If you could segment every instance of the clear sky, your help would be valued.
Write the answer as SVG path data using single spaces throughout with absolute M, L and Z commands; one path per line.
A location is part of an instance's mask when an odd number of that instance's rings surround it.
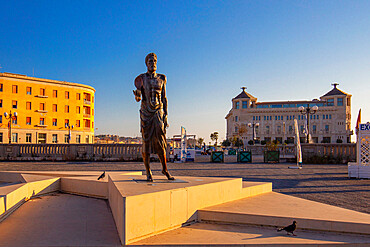
M 91 85 L 96 89 L 95 122 L 96 134 L 117 134 L 123 136 L 140 136 L 138 106 L 132 93 L 134 77 L 146 71 L 144 60 L 147 53 L 154 52 L 158 55 L 158 72 L 168 75 L 167 92 L 169 104 L 169 127 L 167 136 L 179 134 L 181 125 L 186 127 L 188 133 L 203 137 L 208 141 L 211 132 L 219 131 L 221 140 L 225 138 L 226 121 L 225 117 L 231 107 L 231 99 L 240 93 L 240 86 L 246 86 L 248 91 L 260 101 L 295 100 L 308 100 L 319 97 L 332 89 L 331 83 L 339 82 L 338 88 L 352 95 L 352 123 L 353 127 L 360 107 L 363 122 L 370 120 L 370 1 L 201 1 L 90 1 L 11 1 L 1 0 L 0 5 L 0 71 L 24 74 L 44 78 L 75 82 Z

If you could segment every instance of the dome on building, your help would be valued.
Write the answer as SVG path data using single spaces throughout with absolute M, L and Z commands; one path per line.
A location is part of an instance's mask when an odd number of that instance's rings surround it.
M 249 99 L 256 99 L 255 97 L 245 91 L 246 87 L 242 87 L 241 90 L 242 88 L 242 92 L 234 98 L 232 99 L 240 99 L 244 98 Z
M 335 87 L 330 91 L 321 97 L 331 96 L 338 95 L 348 95 L 348 94 L 342 91 L 337 88 L 337 85 L 340 85 L 337 83 L 336 83 L 331 84 Z

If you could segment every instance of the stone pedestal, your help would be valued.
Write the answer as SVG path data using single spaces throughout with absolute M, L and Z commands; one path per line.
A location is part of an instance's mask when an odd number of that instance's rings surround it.
M 151 235 L 179 227 L 184 224 L 197 221 L 198 217 L 197 213 L 199 209 L 239 199 L 253 195 L 271 191 L 272 186 L 271 183 L 256 183 L 243 189 L 242 178 L 220 178 L 198 177 L 175 177 L 182 182 L 163 182 L 162 177 L 154 177 L 154 182 L 136 182 L 146 178 L 143 176 L 132 176 L 112 174 L 109 177 L 108 183 L 109 201 L 122 244 L 128 244 Z

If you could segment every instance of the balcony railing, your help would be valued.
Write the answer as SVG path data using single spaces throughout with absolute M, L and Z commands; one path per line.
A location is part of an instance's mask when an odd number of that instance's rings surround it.
M 91 101 L 86 99 L 84 99 L 84 104 L 89 105 L 91 105 Z
M 86 118 L 90 118 L 92 116 L 89 114 L 83 114 L 83 117 Z
M 40 127 L 44 128 L 48 126 L 42 123 L 39 124 L 36 124 L 35 127 Z
M 42 98 L 48 98 L 48 96 L 44 95 L 35 95 L 35 97 Z

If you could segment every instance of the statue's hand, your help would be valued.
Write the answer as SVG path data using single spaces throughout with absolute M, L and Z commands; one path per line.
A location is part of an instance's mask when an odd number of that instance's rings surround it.
M 139 90 L 133 90 L 133 93 L 135 97 L 135 99 L 138 103 L 141 99 L 141 91 Z
M 164 123 L 165 128 L 169 128 L 169 126 L 167 116 L 164 116 L 164 121 L 163 119 Z

